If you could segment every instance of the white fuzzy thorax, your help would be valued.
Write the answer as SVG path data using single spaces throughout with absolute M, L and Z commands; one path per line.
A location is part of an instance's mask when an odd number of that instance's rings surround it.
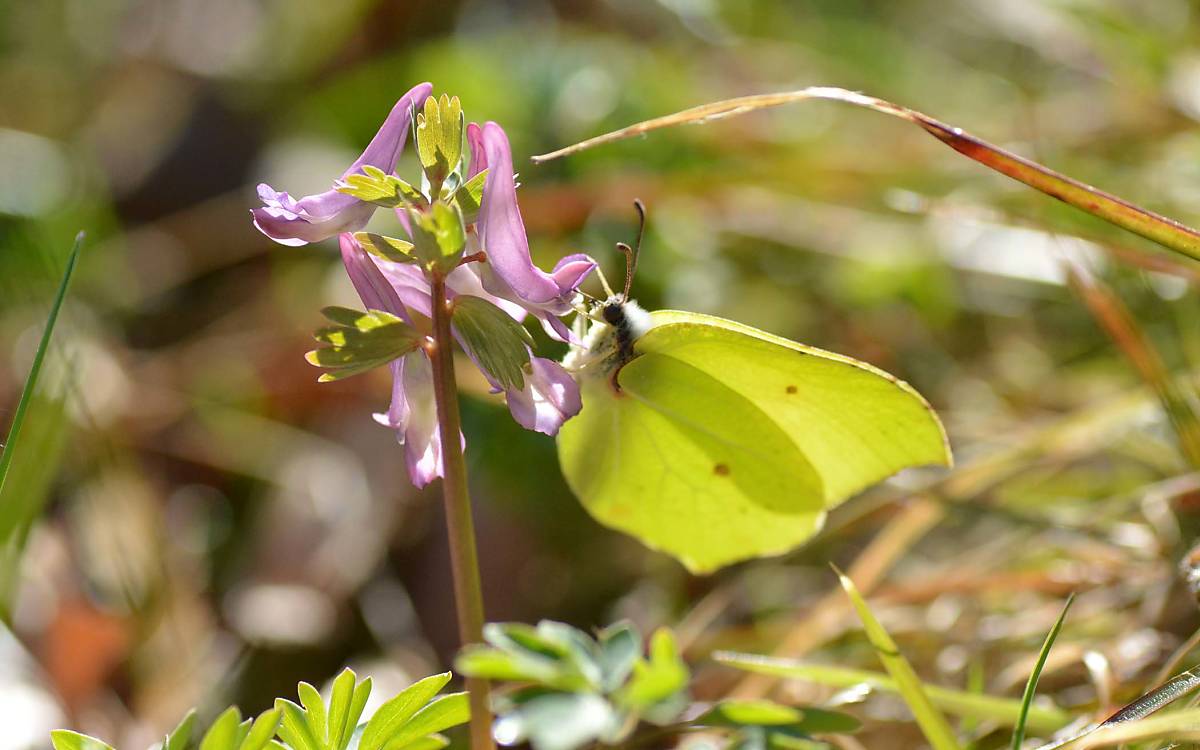
M 653 324 L 650 313 L 645 310 L 634 300 L 629 300 L 623 304 L 625 314 L 635 341 L 645 335 L 651 328 Z

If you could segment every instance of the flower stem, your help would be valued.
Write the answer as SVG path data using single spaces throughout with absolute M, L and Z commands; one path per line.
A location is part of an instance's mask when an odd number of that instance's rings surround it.
M 460 638 L 462 645 L 481 642 L 484 614 L 482 591 L 471 506 L 461 439 L 461 422 L 453 358 L 453 341 L 450 324 L 451 309 L 446 296 L 444 277 L 435 272 L 431 281 L 433 340 L 431 356 L 435 395 L 444 470 L 442 485 Z M 470 734 L 472 750 L 492 750 L 494 746 L 490 732 L 489 688 L 485 679 L 468 678 L 466 682 L 471 708 Z

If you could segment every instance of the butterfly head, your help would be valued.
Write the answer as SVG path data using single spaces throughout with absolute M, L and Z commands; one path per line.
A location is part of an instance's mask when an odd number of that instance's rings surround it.
M 581 337 L 582 344 L 573 348 L 564 361 L 567 368 L 581 374 L 586 371 L 599 372 L 613 379 L 619 368 L 636 357 L 635 344 L 652 326 L 650 314 L 629 297 L 645 226 L 645 208 L 639 199 L 634 204 L 639 216 L 639 229 L 636 244 L 632 247 L 624 243 L 617 243 L 617 247 L 626 257 L 625 283 L 621 294 L 614 294 L 601 275 L 601 279 L 609 296 L 602 300 L 596 300 L 585 316 L 580 316 L 580 324 L 590 319 L 591 325 Z

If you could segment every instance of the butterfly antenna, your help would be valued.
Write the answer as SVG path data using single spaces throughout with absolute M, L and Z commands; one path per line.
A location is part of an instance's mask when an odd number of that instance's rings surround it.
M 634 199 L 634 206 L 639 216 L 639 228 L 636 242 L 633 248 L 624 243 L 617 243 L 617 248 L 626 255 L 626 275 L 622 299 L 622 303 L 628 302 L 643 239 L 646 221 L 646 213 L 644 205 L 639 199 Z

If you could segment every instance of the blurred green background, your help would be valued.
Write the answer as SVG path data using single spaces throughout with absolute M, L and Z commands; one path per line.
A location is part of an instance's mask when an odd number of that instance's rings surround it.
M 0 632 L 0 750 L 42 747 L 49 727 L 68 725 L 135 749 L 151 743 L 191 705 L 260 711 L 302 679 L 321 684 L 346 662 L 377 679 L 379 697 L 447 665 L 457 641 L 438 491 L 411 490 L 392 434 L 370 420 L 389 398 L 386 372 L 321 386 L 303 358 L 323 304 L 357 304 L 332 244 L 285 249 L 260 236 L 248 219 L 260 180 L 298 196 L 325 189 L 369 140 L 396 99 L 422 79 L 462 99 L 469 120 L 497 119 L 513 139 L 530 239 L 543 267 L 568 251 L 589 251 L 620 277 L 614 242 L 634 237 L 636 196 L 649 206 L 649 229 L 634 294 L 647 306 L 711 312 L 875 363 L 916 385 L 943 415 L 961 466 L 954 474 L 914 472 L 847 504 L 823 535 L 798 553 L 700 578 L 589 520 L 560 479 L 552 440 L 520 429 L 480 382 L 466 382 L 465 420 L 489 619 L 562 619 L 586 628 L 629 616 L 644 627 L 677 624 L 696 664 L 716 645 L 769 652 L 802 626 L 834 582 L 826 562 L 844 564 L 904 515 L 910 489 L 933 482 L 937 527 L 908 540 L 878 592 L 880 612 L 927 680 L 1014 695 L 1067 590 L 1083 594 L 1042 684 L 1067 706 L 1095 712 L 1143 687 L 1200 620 L 1174 569 L 1197 524 L 1198 488 L 1159 409 L 1066 280 L 1069 264 L 1085 269 L 1117 293 L 1173 372 L 1200 367 L 1199 268 L 979 167 L 902 122 L 831 103 L 811 103 L 626 142 L 536 167 L 525 158 L 638 120 L 721 98 L 814 85 L 845 86 L 905 104 L 1192 225 L 1200 219 L 1200 17 L 1185 0 L 821 0 L 473 0 L 9 0 L 0 3 L 0 425 L 8 425 L 73 234 L 89 235 L 15 472 L 0 500 L 0 566 L 12 627 Z M 821 659 L 878 668 L 850 619 L 833 617 L 812 646 Z M 896 702 L 873 696 L 860 707 L 889 746 L 905 746 Z M 696 688 L 699 697 L 722 695 L 739 675 L 708 664 Z M 782 695 L 812 700 L 814 688 L 793 684 Z

